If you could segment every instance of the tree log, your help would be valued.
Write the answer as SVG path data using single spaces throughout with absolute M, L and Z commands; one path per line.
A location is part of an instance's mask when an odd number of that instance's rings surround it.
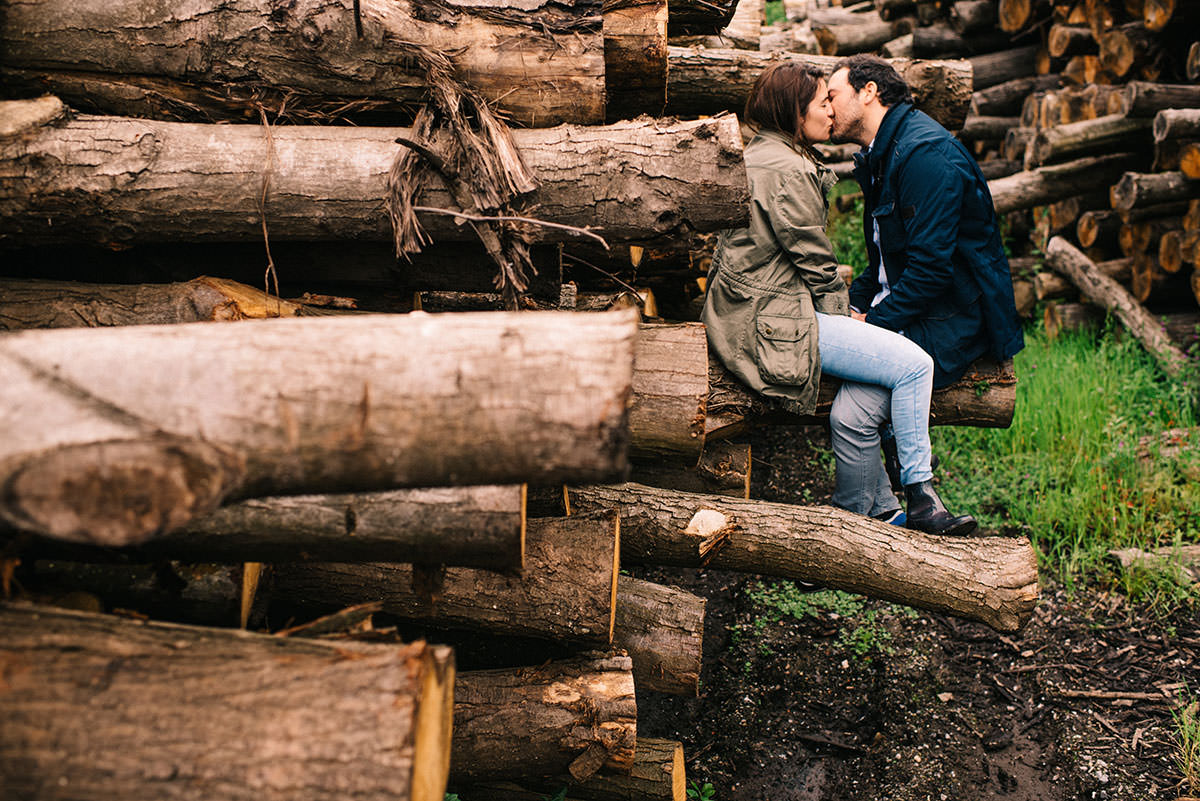
M 958 137 L 964 141 L 984 140 L 993 141 L 1002 141 L 1009 130 L 1019 126 L 1021 120 L 1017 117 L 1004 117 L 974 116 L 968 115 L 962 128 L 958 133 Z
M 1131 23 L 1106 32 L 1099 40 L 1099 61 L 1101 68 L 1118 78 L 1126 77 L 1147 61 L 1156 49 L 1158 39 L 1141 23 Z
M 831 376 L 823 376 L 815 410 L 812 415 L 797 415 L 787 410 L 786 406 L 757 394 L 748 389 L 716 360 L 710 361 L 710 393 L 706 420 L 707 440 L 711 442 L 739 435 L 754 425 L 773 422 L 785 422 L 789 424 L 812 424 L 826 421 L 840 382 Z M 1010 425 L 1015 406 L 1016 377 L 1010 360 L 1001 365 L 982 359 L 973 364 L 960 381 L 933 392 L 931 399 L 930 425 L 962 425 L 1003 428 Z
M 690 466 L 698 463 L 704 444 L 706 407 L 709 390 L 707 337 L 704 325 L 696 323 L 665 325 L 648 324 L 640 327 L 634 349 L 633 394 L 628 414 L 630 431 L 638 431 L 637 439 L 631 441 L 630 459 L 658 463 L 665 459 Z
M 997 22 L 997 5 L 996 0 L 958 0 L 950 9 L 950 26 L 960 34 L 969 34 L 993 28 Z
M 522 785 L 506 782 L 490 783 L 459 790 L 458 794 L 462 801 L 544 801 L 565 786 L 568 790 L 569 798 L 581 801 L 686 801 L 686 777 L 682 744 L 676 741 L 638 736 L 632 769 L 628 775 L 600 772 L 584 782 L 578 784 L 570 776 L 539 780 L 533 777 L 521 777 Z
M 392 229 L 383 206 L 391 165 L 400 148 L 394 139 L 411 137 L 410 129 L 333 126 L 279 126 L 267 137 L 259 126 L 186 124 L 118 118 L 83 117 L 60 127 L 44 128 L 33 139 L 0 145 L 0 214 L 0 237 L 26 244 L 69 241 L 117 243 L 172 240 L 203 241 L 262 240 L 264 223 L 258 207 L 263 170 L 274 159 L 265 216 L 271 239 L 392 239 Z M 725 117 L 691 122 L 641 120 L 594 128 L 565 127 L 514 132 L 516 143 L 540 185 L 519 204 L 529 214 L 553 223 L 598 229 L 610 241 L 645 239 L 741 225 L 749 209 L 737 120 Z M 473 241 L 473 230 L 442 214 L 421 214 L 421 223 L 430 237 Z M 430 187 L 418 194 L 417 205 L 454 209 L 456 204 L 445 190 Z M 534 238 L 561 242 L 566 232 L 536 225 Z
M 310 291 L 355 297 L 359 310 L 410 312 L 413 293 L 420 290 L 495 291 L 496 265 L 480 244 L 460 242 L 432 243 L 406 263 L 397 259 L 392 242 L 340 241 L 292 242 L 271 240 L 271 252 L 283 297 L 294 297 Z M 264 250 L 262 240 L 229 243 L 180 241 L 138 244 L 118 251 L 94 244 L 28 247 L 1 251 L 7 273 L 31 278 L 122 283 L 157 283 L 182 282 L 219 272 L 220 276 L 264 289 Z M 558 300 L 562 281 L 561 245 L 554 243 L 531 247 L 531 259 L 537 274 L 531 277 L 526 297 Z
M 877 15 L 851 24 L 847 23 L 834 25 L 814 24 L 812 28 L 823 56 L 842 56 L 876 50 L 880 47 L 898 36 L 912 32 L 912 25 L 903 20 L 892 22 L 882 20 Z M 871 17 L 865 14 L 861 17 Z
M 249 321 L 235 326 L 187 325 L 14 332 L 1 339 L 0 470 L 6 488 L 0 518 L 7 525 L 56 538 L 107 545 L 132 545 L 179 527 L 227 500 L 266 495 L 530 481 L 548 482 L 619 474 L 625 467 L 627 439 L 626 404 L 630 392 L 636 313 L 624 311 L 589 315 L 551 312 L 355 317 Z
M 1104 311 L 1089 303 L 1072 302 L 1068 303 L 1059 303 L 1052 301 L 1046 304 L 1043 315 L 1044 326 L 1048 335 L 1052 340 L 1057 338 L 1063 331 L 1077 331 L 1096 327 L 1104 321 L 1106 315 Z
M 282 639 L 239 631 L 152 623 L 17 604 L 0 604 L 0 657 L 7 666 L 0 716 L 0 770 L 9 798 L 60 799 L 66 794 L 79 798 L 124 799 L 144 797 L 151 784 L 166 798 L 204 797 L 216 793 L 226 799 L 297 801 L 335 797 L 442 801 L 449 763 L 454 671 L 451 649 L 419 643 L 400 646 Z
M 1123 103 L 1123 112 L 1129 117 L 1154 117 L 1158 112 L 1170 109 L 1184 109 L 1200 107 L 1200 86 L 1184 85 L 1173 85 L 1141 81 L 1132 81 L 1124 86 Z
M 8 9 L 0 29 L 0 52 L 5 66 L 35 72 L 49 91 L 60 93 L 70 87 L 54 82 L 60 72 L 75 73 L 77 87 L 87 89 L 88 72 L 102 80 L 123 75 L 147 76 L 160 82 L 156 89 L 180 106 L 205 93 L 221 96 L 225 87 L 247 90 L 237 105 L 255 112 L 253 98 L 266 92 L 270 107 L 286 95 L 286 104 L 303 106 L 312 96 L 331 104 L 380 99 L 396 104 L 422 104 L 430 87 L 429 67 L 439 59 L 448 59 L 454 72 L 524 126 L 548 126 L 568 122 L 594 125 L 604 121 L 605 64 L 600 1 L 588 0 L 570 5 L 496 0 L 485 8 L 463 0 L 449 0 L 434 7 L 412 0 L 361 0 L 353 5 L 308 2 L 282 8 L 264 0 L 239 0 L 210 8 L 169 9 L 146 1 L 119 3 L 38 0 Z M 194 82 L 174 90 L 170 81 Z
M 1072 56 L 1061 69 L 1064 84 L 1081 86 L 1096 82 L 1102 74 L 1102 66 L 1098 56 L 1086 55 Z
M 729 24 L 738 5 L 737 0 L 673 0 L 669 4 L 668 31 L 669 37 L 692 35 L 716 35 Z
M 536 518 L 528 521 L 525 549 L 525 567 L 521 575 L 503 575 L 493 571 L 468 568 L 447 568 L 439 591 L 431 596 L 413 590 L 411 565 L 394 563 L 281 563 L 276 565 L 272 597 L 294 603 L 347 605 L 381 600 L 384 612 L 406 619 L 423 621 L 433 625 L 606 646 L 613 642 L 614 633 L 619 549 L 618 521 L 612 513 L 598 513 L 582 519 Z
M 1110 190 L 1111 207 L 1120 211 L 1127 211 L 1136 208 L 1175 201 L 1183 201 L 1200 196 L 1200 182 L 1191 181 L 1183 172 L 1153 173 L 1124 172 Z
M 467 784 L 487 780 L 570 773 L 578 782 L 589 778 L 602 767 L 628 774 L 634 767 L 637 719 L 631 660 L 624 656 L 588 655 L 535 667 L 460 672 L 455 685 L 453 735 L 450 763 L 451 782 Z
M 1061 78 L 1057 75 L 1050 74 L 1031 77 L 1018 78 L 973 92 L 969 113 L 974 115 L 989 116 L 1010 116 L 1020 114 L 1025 99 L 1033 93 L 1057 88 L 1060 84 Z
M 667 113 L 682 117 L 713 114 L 728 110 L 740 113 L 755 81 L 766 67 L 782 59 L 814 65 L 829 75 L 840 61 L 838 57 L 783 53 L 768 54 L 738 50 L 670 47 L 669 52 L 668 93 Z M 894 59 L 890 62 L 910 86 L 917 106 L 950 130 L 961 128 L 972 91 L 970 65 L 961 62 Z
M 1166 217 L 1149 219 L 1124 223 L 1118 236 L 1119 244 L 1123 254 L 1128 257 L 1147 252 L 1152 246 L 1156 248 L 1163 234 L 1173 230 L 1179 230 L 1181 225 L 1179 218 Z
M 1154 137 L 1157 142 L 1172 139 L 1191 139 L 1200 138 L 1200 108 L 1187 108 L 1185 109 L 1166 109 L 1157 112 L 1154 117 L 1153 127 Z
M 1111 249 L 1118 244 L 1118 236 L 1122 223 L 1119 213 L 1114 210 L 1095 210 L 1083 212 L 1080 216 L 1076 226 L 1076 237 L 1082 248 L 1089 248 L 1098 247 Z
M 999 0 L 997 16 L 1000 29 L 1007 33 L 1017 33 L 1031 24 L 1034 20 L 1034 10 L 1038 4 L 1036 0 Z
M 919 27 L 913 30 L 913 51 L 916 56 L 922 58 L 945 58 L 964 57 L 982 53 L 989 53 L 1010 46 L 1009 37 L 1001 32 L 991 29 L 970 35 L 964 35 L 957 32 L 948 24 L 940 21 L 927 27 Z
M 604 42 L 607 121 L 612 122 L 645 114 L 660 117 L 666 101 L 668 0 L 608 0 L 604 5 Z
M 277 298 L 238 282 L 203 276 L 184 283 L 124 285 L 13 279 L 0 279 L 0 330 L 72 327 L 93 327 L 255 319 L 276 317 L 319 316 L 327 312 Z
M 1094 54 L 1098 52 L 1098 46 L 1096 40 L 1092 37 L 1090 29 L 1085 26 L 1074 26 L 1057 24 L 1050 27 L 1047 37 L 1047 49 L 1050 55 L 1056 58 L 1062 58 L 1082 54 Z
M 1121 176 L 1135 156 L 1128 152 L 1103 156 L 1087 157 L 1060 164 L 1041 167 L 989 182 L 989 187 L 997 214 L 1002 214 L 1019 209 L 1026 209 L 1063 199 L 1072 195 L 1093 191 L 1109 186 Z
M 968 59 L 973 73 L 973 87 L 976 91 L 1019 78 L 1034 75 L 1033 65 L 1039 47 L 1034 45 L 973 56 Z
M 639 690 L 652 690 L 683 695 L 698 696 L 701 666 L 705 607 L 705 599 L 682 590 L 626 576 L 619 576 L 614 645 L 624 649 L 633 658 L 635 683 Z
M 140 548 L 144 553 L 202 562 L 273 562 L 303 560 L 383 561 L 453 565 L 501 571 L 519 571 L 523 564 L 525 525 L 525 485 L 507 485 L 403 490 L 380 493 L 296 496 L 253 499 L 222 508 Z
M 68 111 L 61 100 L 52 96 L 44 96 L 36 99 L 0 101 L 0 140 L 23 136 L 44 126 L 62 119 Z
M 1029 619 L 1038 596 L 1036 560 L 1028 539 L 935 537 L 881 523 L 831 507 L 808 507 L 666 491 L 630 484 L 607 487 L 568 488 L 571 509 L 619 508 L 621 513 L 625 558 L 634 562 L 734 570 L 802 580 L 981 621 L 999 630 L 1016 631 Z
M 631 474 L 631 480 L 645 485 L 691 492 L 700 492 L 744 498 L 749 498 L 751 470 L 751 446 L 746 443 L 737 443 L 725 441 L 707 443 L 697 466 L 693 468 L 683 468 L 651 463 L 639 463 L 634 465 Z
M 1119 115 L 1112 115 L 1095 119 L 1042 128 L 1036 134 L 1032 144 L 1027 151 L 1025 167 L 1029 169 L 1054 161 L 1066 158 L 1076 158 L 1084 155 L 1135 150 L 1149 146 L 1150 121 L 1145 119 L 1129 118 Z
M 1099 272 L 1094 263 L 1061 237 L 1054 237 L 1046 248 L 1047 264 L 1070 279 L 1087 299 L 1115 315 L 1159 362 L 1168 374 L 1178 375 L 1188 368 L 1190 361 L 1169 339 L 1159 323 L 1141 307 L 1134 297 L 1112 279 Z
M 1200 80 L 1200 41 L 1192 43 L 1189 47 L 1186 58 L 1185 73 L 1188 80 L 1193 81 Z

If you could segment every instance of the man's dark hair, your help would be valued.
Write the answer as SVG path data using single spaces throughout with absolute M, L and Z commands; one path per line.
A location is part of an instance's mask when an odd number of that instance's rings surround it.
M 913 102 L 909 86 L 891 65 L 883 59 L 869 54 L 857 54 L 846 58 L 837 64 L 835 70 L 848 69 L 848 82 L 856 91 L 860 91 L 869 82 L 876 82 L 880 103 L 888 108 L 902 102 Z

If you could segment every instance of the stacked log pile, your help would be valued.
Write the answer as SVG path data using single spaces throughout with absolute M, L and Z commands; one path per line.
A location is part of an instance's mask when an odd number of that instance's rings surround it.
M 1078 249 L 1117 290 L 1160 313 L 1195 315 L 1195 303 L 1200 303 L 1197 242 L 1200 213 L 1200 154 L 1194 120 L 1200 112 L 1200 74 L 1187 64 L 1197 51 L 1194 9 L 1187 4 L 1133 3 L 1100 1 L 1085 3 L 998 3 L 998 25 L 1007 32 L 1042 30 L 1042 56 L 1027 74 L 1002 85 L 976 91 L 965 130 L 995 116 L 1008 122 L 1002 142 L 994 138 L 975 146 L 984 166 L 998 164 L 990 187 L 998 210 L 1008 215 L 1011 230 L 1030 230 L 1030 242 L 1013 246 L 1042 253 L 1054 236 Z M 1024 295 L 1043 301 L 1046 326 L 1052 331 L 1097 317 L 1074 303 L 1084 288 L 1056 271 L 1062 259 L 1050 259 L 1048 267 L 1025 278 Z M 1082 292 L 1091 303 L 1115 312 L 1126 300 L 1094 295 Z
M 684 757 L 680 743 L 638 736 L 637 695 L 648 691 L 698 694 L 704 599 L 619 573 L 622 563 L 705 565 L 812 580 L 1014 629 L 1029 619 L 1037 592 L 1036 564 L 1028 540 L 939 541 L 822 507 L 782 507 L 749 500 L 750 450 L 735 434 L 788 415 L 749 394 L 709 358 L 702 325 L 656 318 L 648 290 L 627 292 L 577 257 L 564 274 L 564 244 L 599 235 L 626 261 L 745 220 L 747 195 L 738 122 L 730 114 L 686 121 L 651 117 L 706 92 L 716 113 L 766 62 L 730 60 L 727 49 L 668 48 L 666 36 L 761 30 L 761 3 L 641 1 L 569 4 L 361 2 L 287 7 L 246 0 L 172 13 L 140 1 L 90 4 L 43 0 L 0 17 L 0 84 L 9 99 L 0 103 L 0 395 L 0 587 L 14 601 L 0 604 L 7 704 L 0 704 L 0 783 L 27 798 L 134 798 L 160 782 L 181 796 L 296 798 L 354 795 L 439 801 L 448 786 L 470 799 L 564 785 L 578 798 L 684 798 Z M 935 423 L 1007 426 L 1014 404 L 1011 364 L 977 373 L 934 398 Z M 900 60 L 930 110 L 950 121 L 965 114 L 970 78 L 957 63 Z M 402 192 L 432 245 L 406 263 L 396 260 L 393 223 Z M 469 147 L 494 146 L 515 187 L 485 202 Z M 523 247 L 536 271 L 525 294 L 485 292 Z M 475 110 L 466 124 L 435 126 L 421 109 Z M 431 174 L 406 180 L 408 153 L 427 160 Z M 538 491 L 562 499 L 529 516 Z M 470 647 L 490 636 L 502 658 Z M 837 387 L 827 382 L 818 420 Z

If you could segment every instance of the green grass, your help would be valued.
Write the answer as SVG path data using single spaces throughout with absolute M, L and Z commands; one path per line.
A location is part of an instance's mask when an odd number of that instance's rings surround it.
M 1080 576 L 1102 571 L 1104 556 L 1110 548 L 1155 548 L 1195 539 L 1200 527 L 1200 487 L 1188 480 L 1186 466 L 1172 458 L 1139 458 L 1138 439 L 1173 427 L 1197 425 L 1188 383 L 1165 380 L 1152 360 L 1131 337 L 1118 337 L 1111 329 L 1098 335 L 1067 334 L 1052 342 L 1039 328 L 1027 331 L 1026 348 L 1016 357 L 1017 407 L 1009 429 L 937 428 L 932 431 L 933 449 L 942 459 L 940 491 L 950 507 L 977 515 L 984 527 L 1029 533 L 1043 565 L 1069 585 Z M 1164 589 L 1132 572 L 1124 578 L 1129 594 L 1157 596 Z
M 766 24 L 771 26 L 779 24 L 786 20 L 786 14 L 782 0 L 768 0 L 765 4 L 765 20 Z

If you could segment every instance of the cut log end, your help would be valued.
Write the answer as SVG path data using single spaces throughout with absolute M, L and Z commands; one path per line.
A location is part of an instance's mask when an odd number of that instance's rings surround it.
M 182 526 L 196 516 L 214 510 L 229 489 L 237 484 L 240 476 L 227 457 L 208 444 L 156 436 L 148 439 L 99 442 L 61 448 L 32 456 L 9 473 L 4 501 L 0 503 L 0 515 L 14 526 L 57 539 L 88 544 L 117 547 L 138 544 Z
M 420 666 L 414 666 L 414 671 L 421 676 L 421 692 L 416 716 L 413 769 L 411 783 L 411 801 L 444 801 L 451 754 L 453 707 L 453 691 L 456 670 L 452 648 L 445 646 L 430 646 L 420 653 Z

